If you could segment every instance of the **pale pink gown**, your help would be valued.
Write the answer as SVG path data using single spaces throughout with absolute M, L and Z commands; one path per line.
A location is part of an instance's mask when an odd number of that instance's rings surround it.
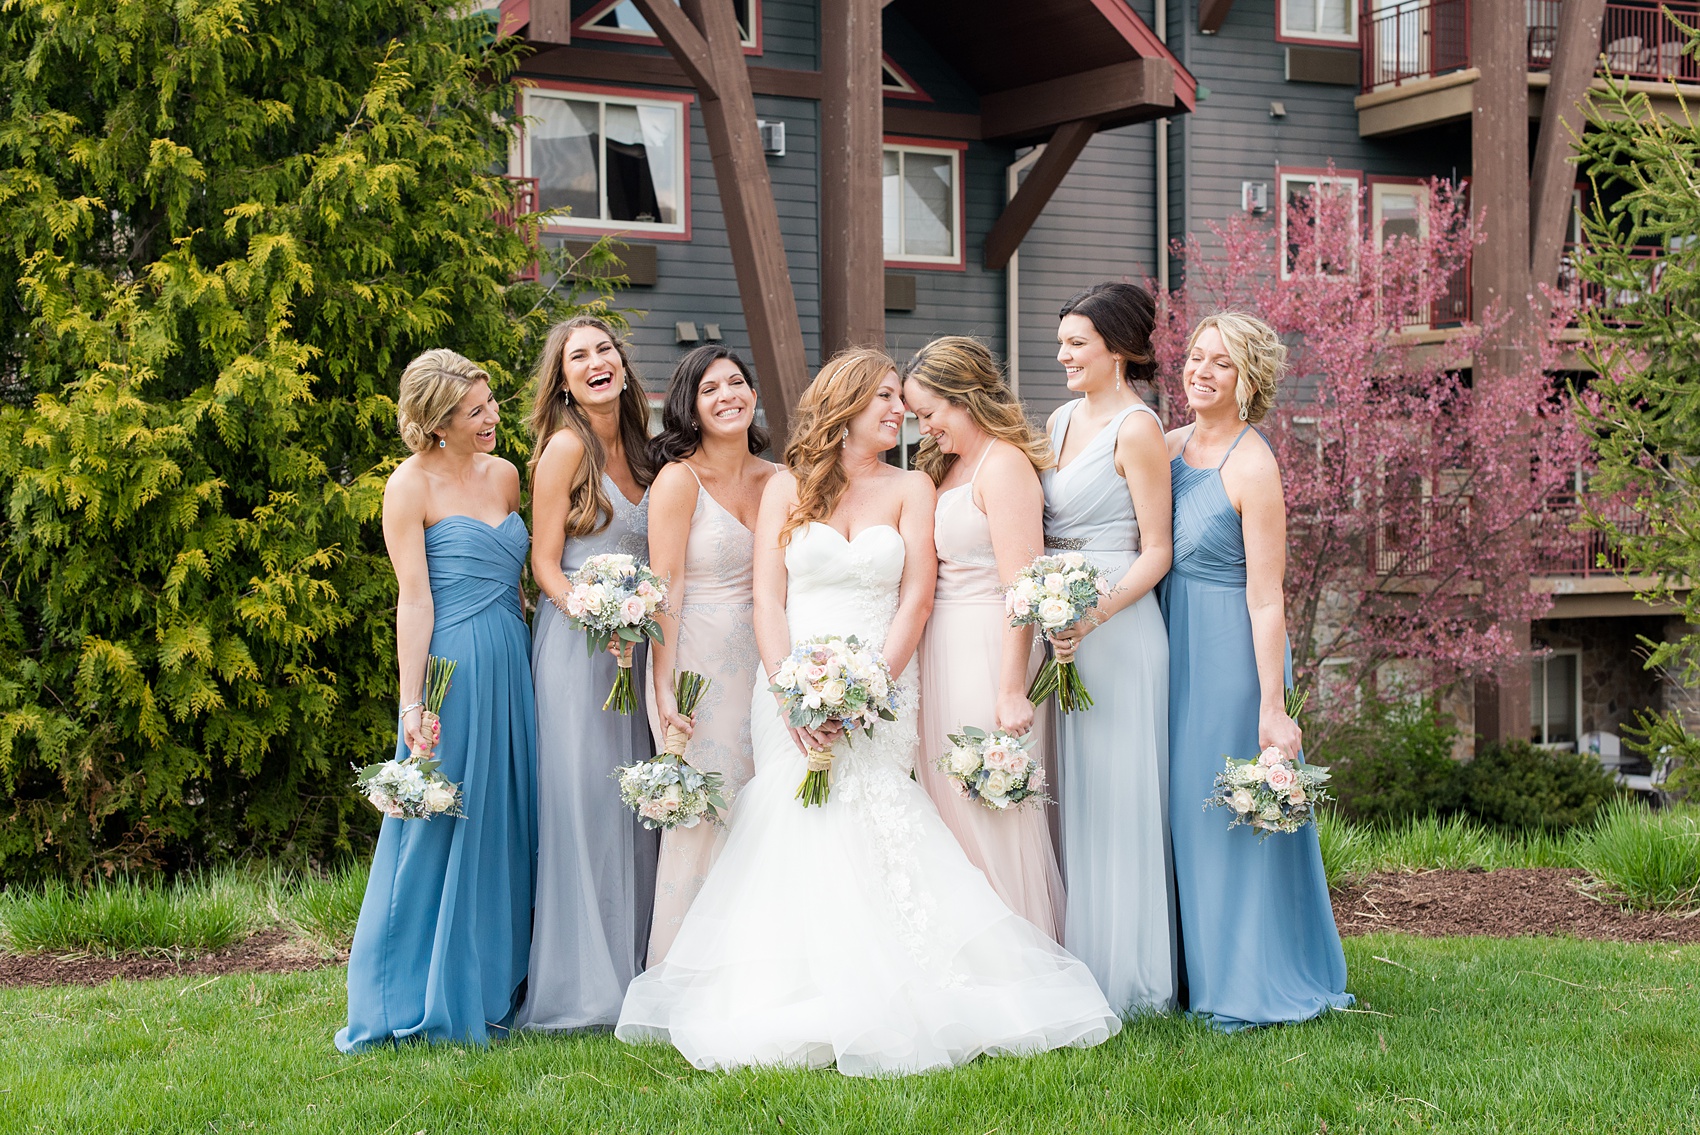
M 686 547 L 676 660 L 676 669 L 696 671 L 713 681 L 695 712 L 693 733 L 684 758 L 700 771 L 722 773 L 725 797 L 731 806 L 754 772 L 750 727 L 751 692 L 760 663 L 753 625 L 753 534 L 701 487 L 701 481 Z M 723 844 L 726 829 L 704 822 L 691 829 L 675 828 L 662 832 L 648 961 L 651 968 L 662 962 Z
M 1046 814 L 1053 805 L 1031 805 L 1000 812 L 963 797 L 959 783 L 938 771 L 935 762 L 948 746 L 947 734 L 969 725 L 993 730 L 1005 625 L 1003 597 L 992 544 L 989 520 L 973 501 L 973 483 L 985 458 L 982 454 L 969 482 L 938 494 L 935 518 L 935 542 L 939 564 L 934 608 L 921 642 L 919 728 L 921 751 L 915 773 L 970 860 L 983 871 L 1000 900 L 1052 938 L 1059 940 L 1065 909 L 1064 889 Z M 1033 724 L 1048 771 L 1052 763 L 1044 706 Z M 1036 642 L 1027 666 L 1029 681 L 1042 661 L 1042 649 Z

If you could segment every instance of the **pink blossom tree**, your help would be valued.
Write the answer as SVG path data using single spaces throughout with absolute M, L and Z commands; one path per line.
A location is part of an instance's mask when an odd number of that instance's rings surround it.
M 1210 248 L 1195 238 L 1182 247 L 1186 283 L 1170 294 L 1159 342 L 1166 404 L 1174 426 L 1189 420 L 1179 380 L 1188 330 L 1204 313 L 1231 308 L 1256 314 L 1281 331 L 1290 348 L 1289 373 L 1275 407 L 1262 426 L 1282 469 L 1289 528 L 1286 598 L 1297 688 L 1315 690 L 1328 662 L 1327 692 L 1371 684 L 1393 662 L 1406 689 L 1425 693 L 1516 659 L 1522 647 L 1514 628 L 1543 613 L 1551 601 L 1528 586 L 1539 562 L 1543 526 L 1533 521 L 1570 483 L 1585 453 L 1558 370 L 1569 307 L 1563 297 L 1545 296 L 1538 310 L 1515 321 L 1533 330 L 1516 336 L 1502 312 L 1442 328 L 1442 316 L 1468 312 L 1463 289 L 1475 233 L 1462 190 L 1430 182 L 1415 233 L 1381 239 L 1358 221 L 1368 212 L 1349 190 L 1322 190 L 1288 207 L 1284 229 L 1243 215 L 1213 228 Z M 1518 360 L 1488 376 L 1471 359 L 1495 343 L 1517 348 L 1494 356 Z

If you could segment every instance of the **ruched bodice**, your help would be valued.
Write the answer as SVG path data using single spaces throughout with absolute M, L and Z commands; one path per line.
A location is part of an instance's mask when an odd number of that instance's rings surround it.
M 753 601 L 752 577 L 754 549 L 754 535 L 704 489 L 699 488 L 685 553 L 683 606 L 702 605 L 750 605 Z
M 1242 588 L 1246 585 L 1246 557 L 1240 516 L 1229 501 L 1221 479 L 1220 468 L 1199 469 L 1187 464 L 1182 455 L 1171 460 L 1171 474 L 1174 503 L 1173 520 L 1174 557 L 1171 572 L 1176 575 Z
M 935 546 L 939 562 L 935 602 L 1001 602 L 1002 592 L 991 536 L 989 519 L 973 502 L 973 484 L 970 482 L 939 494 L 935 512 Z
M 611 478 L 604 474 L 603 480 L 613 511 L 609 524 L 600 531 L 568 538 L 563 548 L 562 569 L 569 575 L 580 568 L 585 561 L 596 555 L 613 553 L 628 554 L 646 561 L 648 557 L 647 527 L 648 493 L 635 504 L 629 501 Z
M 529 548 L 529 537 L 520 514 L 511 512 L 495 527 L 470 516 L 450 515 L 425 529 L 426 554 L 433 602 L 434 632 L 438 634 L 480 615 L 493 605 L 500 605 L 508 613 L 524 619 L 517 588 Z
M 1118 577 L 1130 566 L 1140 549 L 1138 524 L 1125 479 L 1115 471 L 1114 446 L 1122 424 L 1130 413 L 1155 413 L 1138 401 L 1108 421 L 1065 468 L 1047 470 L 1042 476 L 1045 499 L 1044 528 L 1048 550 L 1075 550 L 1083 552 L 1095 564 Z M 1082 402 L 1075 400 L 1060 408 L 1050 434 L 1055 451 L 1061 453 L 1072 415 Z
M 784 556 L 788 573 L 787 618 L 793 641 L 824 634 L 855 635 L 876 649 L 882 648 L 898 603 L 898 592 L 905 561 L 905 545 L 896 527 L 882 524 L 866 528 L 848 540 L 832 526 L 817 521 L 792 534 Z

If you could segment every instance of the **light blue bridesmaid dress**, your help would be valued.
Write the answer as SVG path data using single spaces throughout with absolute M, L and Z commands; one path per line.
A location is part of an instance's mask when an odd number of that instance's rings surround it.
M 1229 829 L 1229 813 L 1202 807 L 1227 756 L 1249 758 L 1258 754 L 1260 689 L 1246 597 L 1246 558 L 1240 517 L 1226 495 L 1218 466 L 1201 470 L 1185 463 L 1185 446 L 1171 464 L 1174 503 L 1174 564 L 1160 591 L 1172 645 L 1170 694 L 1172 825 L 1180 921 L 1190 1012 L 1226 1031 L 1262 1024 L 1303 1020 L 1354 1002 L 1345 990 L 1346 966 L 1333 917 L 1315 826 L 1262 839 L 1249 825 Z
M 660 832 L 643 830 L 634 812 L 621 802 L 615 768 L 654 755 L 645 706 L 645 646 L 635 647 L 633 675 L 638 704 L 630 717 L 602 707 L 613 686 L 618 664 L 607 651 L 587 652 L 586 638 L 552 603 L 542 601 L 535 615 L 532 670 L 537 692 L 539 851 L 536 906 L 527 996 L 517 1019 L 520 1029 L 566 1031 L 615 1025 L 628 983 L 643 967 L 651 924 Z M 603 484 L 614 513 L 602 531 L 566 540 L 561 567 L 569 575 L 598 553 L 623 553 L 647 560 L 647 495 L 634 505 L 605 474 Z
M 1074 659 L 1094 703 L 1091 709 L 1055 714 L 1063 870 L 1067 893 L 1063 945 L 1091 969 L 1112 1008 L 1123 1013 L 1164 1012 L 1174 1007 L 1177 979 L 1174 897 L 1168 834 L 1168 642 L 1156 595 L 1150 592 L 1086 635 Z M 1139 530 L 1127 484 L 1114 468 L 1115 439 L 1128 414 L 1152 410 L 1138 402 L 1115 416 L 1065 467 L 1044 473 L 1046 551 L 1079 550 L 1118 581 L 1139 554 Z M 1062 407 L 1054 420 L 1051 441 L 1059 454 L 1078 400 Z
M 425 543 L 434 613 L 430 653 L 458 663 L 440 713 L 442 732 L 436 752 L 442 774 L 462 787 L 464 818 L 384 819 L 347 967 L 348 1023 L 334 1038 L 343 1053 L 404 1039 L 485 1043 L 492 1033 L 505 1034 L 528 963 L 536 834 L 534 705 L 527 632 L 517 588 L 530 541 L 521 516 L 512 512 L 496 527 L 469 516 L 449 516 L 426 528 Z M 405 742 L 398 740 L 396 757 L 405 756 Z

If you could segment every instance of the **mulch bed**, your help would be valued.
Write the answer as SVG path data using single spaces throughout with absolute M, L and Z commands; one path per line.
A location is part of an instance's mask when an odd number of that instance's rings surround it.
M 1584 939 L 1635 942 L 1700 943 L 1700 916 L 1624 910 L 1580 870 L 1545 868 L 1540 869 L 1444 870 L 1404 874 L 1378 874 L 1340 886 L 1333 894 L 1335 920 L 1342 936 L 1391 931 L 1429 937 L 1561 935 Z
M 1583 939 L 1684 944 L 1700 942 L 1700 916 L 1624 910 L 1579 871 L 1563 869 L 1506 869 L 1490 872 L 1474 869 L 1378 874 L 1342 885 L 1333 892 L 1334 915 L 1340 932 L 1346 936 L 1389 931 L 1430 937 L 1564 935 Z M 111 980 L 296 972 L 345 963 L 347 954 L 330 956 L 274 927 L 222 951 L 198 955 L 164 956 L 19 955 L 0 952 L 0 988 L 102 983 Z
M 346 962 L 346 955 L 328 956 L 295 938 L 282 928 L 273 928 L 254 935 L 226 949 L 205 954 L 177 956 L 22 955 L 0 952 L 0 988 L 9 987 L 101 984 L 116 978 L 125 980 L 256 973 L 281 973 L 315 969 Z

